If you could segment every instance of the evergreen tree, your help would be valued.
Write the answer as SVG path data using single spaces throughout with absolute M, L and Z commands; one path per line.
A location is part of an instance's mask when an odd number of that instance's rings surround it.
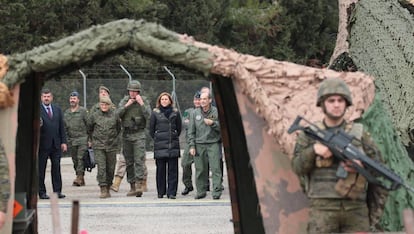
M 185 33 L 201 41 L 214 44 L 221 43 L 216 39 L 216 34 L 220 29 L 229 6 L 229 0 L 211 0 L 207 1 L 203 0 L 160 0 L 160 2 L 165 4 L 168 6 L 169 12 L 168 17 L 162 22 L 164 26 L 174 31 L 181 33 Z

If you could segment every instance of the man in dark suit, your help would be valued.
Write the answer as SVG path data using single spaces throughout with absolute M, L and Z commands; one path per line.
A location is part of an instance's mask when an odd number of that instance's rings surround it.
M 39 154 L 39 199 L 50 199 L 46 192 L 46 188 L 44 182 L 48 157 L 51 161 L 51 171 L 53 192 L 57 193 L 58 198 L 63 198 L 66 196 L 62 192 L 62 183 L 60 163 L 62 152 L 67 151 L 67 144 L 62 111 L 58 106 L 52 104 L 53 99 L 53 95 L 49 89 L 43 89 L 41 93 L 41 103 L 40 108 L 41 126 L 40 131 Z

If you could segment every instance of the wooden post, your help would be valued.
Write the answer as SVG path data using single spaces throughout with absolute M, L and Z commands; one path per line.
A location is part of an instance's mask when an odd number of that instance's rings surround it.
M 74 234 L 78 234 L 79 224 L 79 202 L 78 200 L 74 200 L 72 203 L 72 212 L 71 233 Z

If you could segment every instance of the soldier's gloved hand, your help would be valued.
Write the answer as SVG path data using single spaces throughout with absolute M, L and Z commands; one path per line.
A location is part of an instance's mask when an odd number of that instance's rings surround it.
M 327 158 L 328 158 L 332 157 L 332 153 L 327 146 L 324 145 L 320 143 L 315 143 L 313 147 L 315 154 L 320 156 L 326 159 Z
M 352 162 L 351 161 L 347 161 L 345 162 L 341 162 L 341 164 L 347 172 L 353 173 L 357 173 L 356 169 L 354 167 Z M 363 165 L 361 161 L 359 160 L 353 159 L 353 161 L 361 167 L 363 167 Z
M 196 154 L 196 152 L 195 148 L 190 148 L 189 151 L 189 153 L 191 156 L 195 156 Z

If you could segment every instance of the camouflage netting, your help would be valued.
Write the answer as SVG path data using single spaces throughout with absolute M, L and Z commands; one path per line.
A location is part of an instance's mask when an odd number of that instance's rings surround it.
M 374 87 L 371 76 L 358 72 L 337 72 L 326 69 L 317 69 L 269 59 L 240 54 L 232 50 L 211 46 L 195 41 L 190 37 L 172 32 L 159 25 L 143 21 L 125 20 L 119 20 L 104 25 L 96 26 L 59 41 L 35 48 L 25 53 L 8 56 L 9 70 L 2 81 L 11 89 L 17 84 L 24 82 L 32 73 L 41 72 L 47 76 L 53 74 L 61 73 L 71 69 L 78 69 L 82 64 L 104 56 L 115 50 L 132 49 L 155 55 L 162 59 L 187 66 L 187 67 L 207 74 L 211 73 L 232 78 L 241 89 L 243 93 L 256 105 L 256 112 L 266 120 L 268 131 L 275 139 L 283 152 L 292 152 L 295 137 L 285 132 L 298 114 L 303 115 L 310 120 L 320 119 L 321 113 L 319 109 L 315 107 L 317 87 L 324 78 L 336 76 L 344 79 L 350 86 L 353 96 L 355 105 L 347 114 L 347 119 L 358 119 L 374 99 Z M 406 160 L 407 156 L 393 131 L 388 119 L 382 110 L 376 109 L 376 104 L 366 115 L 365 123 L 371 127 L 373 122 L 378 127 L 389 130 L 385 133 L 381 132 L 377 136 L 386 135 L 387 139 L 376 139 L 380 145 L 393 146 L 394 153 L 387 154 L 387 149 L 381 148 L 385 153 L 391 166 L 408 179 L 410 172 L 406 172 L 399 169 L 413 167 Z M 390 230 L 401 230 L 401 219 L 399 215 L 402 208 L 411 207 L 406 201 L 411 202 L 411 195 L 406 194 L 404 189 L 392 194 L 383 223 Z M 357 58 L 359 68 L 365 68 Z M 369 128 L 376 133 L 376 128 Z M 353 47 L 355 41 L 350 40 Z M 379 57 L 385 55 L 378 52 Z M 399 200 L 400 205 L 396 204 Z
M 318 69 L 280 61 L 240 54 L 233 50 L 213 46 L 196 41 L 191 37 L 170 31 L 159 25 L 141 20 L 137 21 L 124 19 L 96 26 L 55 42 L 38 47 L 24 53 L 11 55 L 8 59 L 9 69 L 3 81 L 10 87 L 22 82 L 33 72 L 42 72 L 46 74 L 51 74 L 63 72 L 70 68 L 77 68 L 82 64 L 100 56 L 104 56 L 111 51 L 130 48 L 155 55 L 165 60 L 184 65 L 190 68 L 207 74 L 211 73 L 233 78 L 242 88 L 244 93 L 257 104 L 256 112 L 268 122 L 268 132 L 274 136 L 285 153 L 292 152 L 294 143 L 294 135 L 287 134 L 287 129 L 299 113 L 310 120 L 316 120 L 321 118 L 321 112 L 315 105 L 316 91 L 321 81 L 327 77 L 339 77 L 347 81 L 353 93 L 355 105 L 348 112 L 347 118 L 354 119 L 359 118 L 372 101 L 374 96 L 373 78 L 363 73 L 336 72 L 328 69 Z
M 400 175 L 409 184 L 413 186 L 414 166 L 404 147 L 413 142 L 408 135 L 414 129 L 414 87 L 413 83 L 414 73 L 414 44 L 412 44 L 414 23 L 413 14 L 411 14 L 396 1 L 380 0 L 375 1 L 367 0 L 362 0 L 357 3 L 352 15 L 349 41 L 350 45 L 350 55 L 358 69 L 376 77 L 375 83 L 377 90 L 374 103 L 365 114 L 363 123 L 367 126 L 380 148 L 389 166 Z M 382 219 L 383 226 L 389 231 L 403 230 L 402 211 L 406 208 L 414 208 L 414 194 L 410 193 L 403 188 L 391 193 L 387 203 L 385 213 Z
M 9 90 L 7 86 L 2 82 L 0 82 L 0 109 L 6 108 L 11 106 L 14 104 L 14 100 L 13 99 L 12 94 Z M 1 81 L 7 72 L 8 68 L 7 57 L 3 55 L 0 54 L 0 81 Z
M 387 111 L 392 120 L 396 130 L 404 145 L 408 145 L 411 140 L 408 134 L 414 127 L 414 85 L 413 81 L 414 75 L 414 43 L 408 43 L 413 37 L 414 20 L 413 16 L 396 1 L 370 1 L 362 0 L 356 6 L 351 23 L 352 27 L 350 37 L 350 52 L 354 61 L 360 70 L 368 73 L 376 77 L 375 83 L 378 88 L 378 93 L 381 97 Z

